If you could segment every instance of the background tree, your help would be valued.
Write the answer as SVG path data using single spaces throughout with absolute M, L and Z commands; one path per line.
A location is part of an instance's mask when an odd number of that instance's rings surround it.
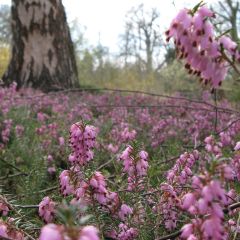
M 46 90 L 57 88 L 65 88 L 74 86 L 78 84 L 76 61 L 74 55 L 74 50 L 68 26 L 66 20 L 65 12 L 61 0 L 37 0 L 33 1 L 27 0 L 12 0 L 11 17 L 12 15 L 12 57 L 7 70 L 3 76 L 3 80 L 7 85 L 16 80 L 18 87 L 25 86 L 23 87 L 29 86 Z
M 240 4 L 239 0 L 224 0 L 222 1 L 218 1 L 215 5 L 211 6 L 215 13 L 216 11 L 218 21 L 219 21 L 216 25 L 216 27 L 219 33 L 223 33 L 225 31 L 229 30 L 230 35 L 231 37 L 234 41 L 239 43 L 240 23 Z
M 1 77 L 4 73 L 6 69 L 9 62 L 10 55 L 11 39 L 11 24 L 10 7 L 7 5 L 0 5 L 0 80 L 1 78 Z M 1 85 L 3 83 L 1 82 L 0 82 Z
M 0 5 L 0 44 L 3 45 L 9 44 L 11 41 L 11 20 L 10 7 L 7 5 Z
M 159 25 L 159 19 L 160 15 L 156 8 L 153 8 L 149 11 L 145 11 L 143 3 L 137 7 L 130 10 L 126 17 L 127 19 L 125 25 L 125 33 L 121 37 L 121 54 L 124 58 L 125 64 L 127 64 L 128 60 L 134 58 L 136 62 L 138 62 L 141 69 L 145 70 L 148 73 L 152 72 L 153 68 L 154 55 L 158 55 L 160 50 L 161 42 L 161 33 Z

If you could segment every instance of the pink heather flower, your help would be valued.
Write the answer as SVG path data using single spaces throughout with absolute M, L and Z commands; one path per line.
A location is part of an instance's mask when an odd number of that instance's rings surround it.
M 59 145 L 62 146 L 66 145 L 65 144 L 65 141 L 63 137 L 59 137 L 58 142 L 59 140 Z
M 141 151 L 133 155 L 134 150 L 132 146 L 128 146 L 123 152 L 120 156 L 119 160 L 124 162 L 123 163 L 123 167 L 124 165 L 123 171 L 127 173 L 128 175 L 128 190 L 130 190 L 130 191 L 134 189 L 141 184 L 142 181 L 143 180 L 137 177 L 142 177 L 146 175 L 147 174 L 148 162 L 147 163 L 148 157 L 148 153 L 144 151 Z
M 47 170 L 50 175 L 54 175 L 56 172 L 56 168 L 54 167 L 48 167 L 48 169 Z
M 220 136 L 221 142 L 223 146 L 227 146 L 231 144 L 232 143 L 232 139 L 229 133 L 222 132 L 221 134 L 220 132 Z
M 81 181 L 79 186 L 76 190 L 75 193 L 75 197 L 76 195 L 77 200 L 84 198 L 87 190 L 89 189 L 89 183 L 88 185 L 85 181 Z
M 9 205 L 8 205 L 6 200 L 5 199 L 1 197 L 0 200 L 0 212 L 3 216 L 7 216 L 9 211 Z
M 229 205 L 233 203 L 237 196 L 236 190 L 234 189 L 230 189 L 227 194 L 228 205 Z
M 105 179 L 101 172 L 97 172 L 99 171 L 95 172 L 91 179 L 90 180 L 90 184 L 94 189 L 96 191 L 101 193 L 105 193 L 106 191 L 106 184 Z
M 127 217 L 133 213 L 133 212 L 132 208 L 125 204 L 122 204 L 118 214 L 120 219 L 123 221 L 125 221 Z
M 222 149 L 222 144 L 218 142 L 217 143 L 212 135 L 207 137 L 206 137 L 204 141 L 206 143 L 205 148 L 207 151 L 208 152 L 213 154 L 218 158 L 222 156 L 222 152 L 221 147 Z
M 103 175 L 99 172 L 95 172 L 91 179 L 90 180 L 90 185 L 93 189 L 94 197 L 97 201 L 98 203 L 102 205 L 106 205 L 107 203 L 107 198 L 106 196 L 108 191 L 107 191 L 106 187 L 106 183 Z
M 215 17 L 214 13 L 206 7 L 202 5 L 191 17 L 191 12 L 187 9 L 182 9 L 173 20 L 168 31 L 166 33 L 168 42 L 173 37 L 179 58 L 185 60 L 185 66 L 189 73 L 195 75 L 199 76 L 201 81 L 205 84 L 209 84 L 213 88 L 219 87 L 225 78 L 229 68 L 228 64 L 221 52 L 221 48 L 224 47 L 224 53 L 231 58 L 235 59 L 239 59 L 239 54 L 236 48 L 237 44 L 227 37 L 223 36 L 219 39 L 214 36 L 213 26 L 209 19 Z
M 113 144 L 109 144 L 107 147 L 108 150 L 113 153 L 117 153 L 118 149 L 118 148 L 117 144 L 115 147 Z
M 238 142 L 237 142 L 234 148 L 235 151 L 239 151 L 240 149 L 240 141 Z
M 198 189 L 197 187 L 192 194 L 194 195 L 195 201 L 192 201 L 192 206 L 188 208 L 188 212 L 195 216 L 191 223 L 185 225 L 182 229 L 182 233 L 181 237 L 184 239 L 189 239 L 189 236 L 193 235 L 195 237 L 194 233 L 201 234 L 203 240 L 208 239 L 213 239 L 215 240 L 222 239 L 226 240 L 227 238 L 226 229 L 222 220 L 224 216 L 223 209 L 227 204 L 228 202 L 225 191 L 222 187 L 219 181 L 214 179 L 209 182 L 209 175 L 202 175 L 199 177 L 193 177 L 194 183 L 193 185 L 198 185 Z M 191 195 L 189 198 L 192 199 Z
M 8 237 L 8 233 L 7 235 L 8 230 L 7 225 L 6 225 L 2 222 L 0 222 L 0 237 Z
M 221 166 L 220 164 L 220 168 L 219 166 L 221 172 L 222 172 L 223 177 L 227 180 L 233 180 L 234 178 L 234 171 L 230 166 L 226 164 L 222 164 Z
M 95 143 L 97 131 L 95 127 L 88 125 L 82 125 L 84 124 L 80 122 L 76 122 L 78 123 L 73 124 L 70 129 L 70 145 L 72 149 L 72 152 L 69 157 L 69 161 L 73 164 L 76 164 L 83 165 L 90 161 L 93 157 L 93 153 L 92 149 L 95 145 L 97 143 Z
M 48 197 L 44 197 L 42 201 L 40 202 L 39 207 L 39 216 L 47 223 L 52 222 L 53 218 L 54 218 L 56 203 L 53 201 Z
M 196 200 L 194 194 L 192 193 L 188 193 L 184 195 L 183 199 L 183 203 L 182 205 L 183 209 L 189 209 L 191 205 L 192 205 L 194 204 Z
M 128 127 L 126 127 L 121 133 L 121 137 L 124 143 L 125 142 L 126 142 L 134 140 L 136 136 L 137 132 L 134 130 L 130 131 Z
M 114 192 L 108 191 L 106 197 L 107 200 L 105 208 L 106 207 L 111 213 L 115 213 L 117 207 L 118 208 L 119 208 L 120 202 L 119 196 L 118 193 Z
M 136 168 L 138 176 L 145 176 L 147 174 L 148 162 L 147 163 L 148 157 L 148 153 L 144 151 L 140 151 L 139 154 L 139 159 L 136 164 Z
M 192 234 L 193 230 L 193 225 L 191 224 L 187 224 L 183 226 L 182 229 L 181 237 L 185 239 L 189 239 L 187 238 Z
M 41 126 L 40 128 L 36 128 L 36 133 L 39 135 L 43 135 L 45 132 L 46 134 L 47 128 L 45 125 Z
M 214 240 L 221 239 L 226 239 L 222 233 L 224 233 L 224 230 L 221 223 L 221 219 L 214 217 L 212 217 L 205 221 L 204 222 L 202 226 L 203 235 L 205 238 L 206 239 L 216 239 Z
M 53 162 L 53 158 L 52 155 L 49 154 L 47 157 L 48 163 L 49 163 Z
M 204 200 L 206 199 L 200 198 L 197 202 L 196 206 L 197 204 L 197 210 L 198 210 L 200 214 L 206 214 L 206 213 L 208 209 L 208 202 L 206 201 Z
M 198 13 L 203 17 L 214 17 L 215 16 L 214 12 L 207 8 L 208 7 L 203 6 L 198 9 Z
M 128 172 L 131 175 L 133 173 L 134 169 L 133 164 L 133 160 L 131 156 L 131 154 L 133 150 L 134 149 L 130 146 L 128 146 L 123 152 L 120 156 L 120 160 L 123 161 L 124 168 L 124 172 Z
M 12 226 L 11 221 L 13 219 L 9 219 L 7 220 L 9 221 L 5 222 L 1 220 L 0 221 L 0 238 L 3 237 L 10 239 L 22 240 L 26 239 L 23 233 L 19 230 L 18 230 Z
M 232 169 L 233 167 L 235 177 L 240 181 L 240 155 L 239 150 L 234 150 L 236 151 L 235 155 L 232 160 Z
M 196 161 L 199 159 L 199 152 L 196 150 L 195 150 L 191 153 L 185 152 L 185 153 L 180 155 L 172 169 L 169 170 L 167 174 L 167 179 L 170 184 L 176 183 L 185 184 L 192 176 L 193 175 L 191 169 Z
M 37 113 L 37 118 L 39 122 L 44 122 L 47 118 L 48 116 L 44 113 L 41 112 Z
M 74 193 L 74 187 L 71 182 L 70 176 L 70 172 L 69 170 L 66 170 L 62 171 L 62 172 L 59 177 L 60 183 L 60 188 L 63 195 L 66 196 Z
M 98 235 L 98 231 L 99 233 L 98 229 L 93 226 L 86 226 L 84 227 L 83 227 L 80 233 L 80 235 L 78 239 L 79 240 L 98 240 L 100 239 Z
M 188 238 L 187 240 L 198 240 L 198 239 L 195 235 L 191 234 Z
M 12 123 L 12 119 L 6 119 L 8 120 L 4 120 L 4 128 L 1 132 L 2 139 L 3 143 L 5 143 L 9 142 L 11 131 Z
M 178 215 L 178 211 L 175 210 L 178 209 L 181 207 L 181 203 L 179 197 L 178 199 L 177 194 L 173 187 L 167 183 L 162 183 L 160 186 L 160 191 L 161 189 L 162 193 L 160 197 L 158 205 L 155 208 L 154 206 L 154 210 L 158 212 L 159 214 L 163 214 L 163 218 L 165 223 L 165 228 L 169 230 L 173 230 L 176 227 Z
M 224 35 L 219 38 L 220 45 L 221 43 L 223 47 L 230 52 L 232 52 L 233 55 L 237 49 L 237 43 L 236 43 L 233 41 L 228 37 Z
M 61 233 L 61 229 L 57 225 L 53 224 L 47 224 L 49 225 L 45 225 L 41 230 L 41 232 L 39 240 L 64 240 L 64 239 Z
M 15 130 L 16 135 L 17 137 L 21 137 L 24 131 L 24 127 L 21 125 L 16 125 Z
M 117 238 L 117 239 L 124 240 L 132 240 L 136 239 L 136 238 L 138 235 L 138 230 L 135 228 L 130 227 L 130 228 L 125 224 L 124 223 L 120 223 L 119 226 L 119 232 Z

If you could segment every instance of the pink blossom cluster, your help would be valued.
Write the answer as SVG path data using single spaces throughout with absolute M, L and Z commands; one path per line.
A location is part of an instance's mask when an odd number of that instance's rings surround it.
M 233 138 L 233 134 L 227 131 L 226 132 L 222 132 L 219 134 L 220 138 L 221 145 L 224 147 L 227 146 L 232 145 L 234 143 Z
M 43 152 L 44 151 L 47 153 L 52 152 L 53 150 L 51 146 L 54 144 L 59 142 L 59 138 L 61 137 L 60 129 L 61 130 L 57 122 L 53 121 L 53 122 L 48 124 L 41 122 L 42 125 L 39 126 L 35 128 L 35 130 L 36 134 L 40 136 L 41 144 Z M 56 148 L 59 148 L 60 151 L 63 150 L 62 146 L 58 145 L 57 144 Z
M 119 160 L 123 162 L 123 167 L 124 165 L 123 171 L 127 173 L 128 175 L 128 190 L 133 190 L 137 188 L 142 181 L 142 178 L 147 175 L 148 163 L 148 154 L 147 152 L 142 150 L 138 152 L 135 153 L 136 150 L 131 146 L 128 146 L 123 152 L 120 157 Z
M 98 171 L 94 173 L 89 182 L 90 187 L 91 185 L 93 197 L 99 204 L 107 209 L 112 213 L 114 213 L 119 206 L 120 202 L 120 200 L 118 195 L 116 192 L 112 192 L 107 189 L 107 185 L 104 177 L 101 172 L 98 172 Z
M 46 113 L 40 112 L 38 112 L 37 115 L 37 120 L 40 122 L 45 122 L 49 117 Z
M 167 183 L 162 183 L 160 187 L 161 191 L 161 195 L 160 195 L 158 203 L 153 207 L 153 212 L 163 215 L 162 220 L 163 218 L 163 222 L 162 222 L 167 230 L 171 230 L 175 229 L 177 225 L 177 221 L 179 217 L 179 212 L 178 210 L 180 206 L 180 198 L 179 198 L 177 193 L 174 188 L 174 187 Z
M 137 134 L 135 130 L 133 129 L 134 130 L 129 130 L 128 126 L 127 128 L 126 126 L 121 132 L 121 140 L 122 138 L 123 142 L 126 142 L 134 140 L 136 138 L 136 134 Z
M 128 217 L 128 216 L 133 214 L 133 209 L 129 206 L 126 204 L 122 204 L 118 213 L 119 218 L 123 221 L 125 221 Z
M 208 174 L 206 175 L 194 176 L 192 179 L 192 187 L 195 191 L 187 193 L 183 197 L 182 208 L 187 211 L 195 217 L 192 222 L 183 226 L 182 231 L 181 237 L 184 239 L 200 239 L 204 240 L 211 239 L 215 240 L 224 239 L 228 239 L 228 235 L 226 231 L 226 225 L 223 220 L 224 216 L 223 208 L 227 206 L 229 202 L 227 197 L 227 193 L 218 180 L 212 179 Z
M 46 225 L 42 228 L 39 240 L 67 240 L 65 239 L 72 240 L 99 240 L 98 231 L 94 226 L 84 226 L 83 228 L 79 228 L 71 226 L 68 228 L 62 225 L 61 225 L 50 224 Z
M 88 182 L 84 181 L 80 184 L 78 189 L 76 189 L 75 194 L 77 199 L 81 199 L 91 205 L 95 202 L 100 205 L 104 212 L 110 213 L 110 216 L 116 219 L 119 219 L 123 222 L 119 226 L 119 232 L 113 231 L 110 236 L 114 239 L 122 240 L 126 239 L 130 240 L 134 239 L 137 235 L 137 228 L 127 227 L 125 223 L 133 213 L 133 209 L 131 207 L 124 203 L 121 204 L 120 196 L 115 192 L 110 191 L 107 186 L 104 176 L 99 172 L 95 172 Z
M 238 221 L 236 221 L 232 219 L 231 218 L 228 222 L 230 229 L 231 232 L 235 234 L 235 233 L 239 233 L 240 231 L 240 227 L 237 222 Z
M 132 240 L 137 238 L 138 234 L 138 230 L 136 228 L 130 227 L 126 224 L 122 223 L 120 223 L 118 227 L 119 228 L 118 232 L 114 231 L 113 233 L 112 231 L 111 238 L 119 240 Z
M 10 209 L 10 208 L 9 204 L 8 204 L 6 199 L 1 196 L 0 197 L 0 214 L 4 215 L 2 216 L 7 216 Z
M 76 169 L 72 167 L 70 170 L 63 170 L 60 175 L 59 178 L 61 194 L 62 192 L 63 196 L 67 196 L 75 193 L 75 191 L 79 184 L 81 184 L 82 180 L 82 175 L 81 171 L 77 168 Z
M 54 165 L 54 160 L 52 155 L 50 153 L 47 157 L 47 163 L 48 169 L 47 170 L 50 175 L 54 176 L 56 172 L 56 169 Z
M 11 130 L 13 121 L 12 119 L 7 119 L 5 120 L 4 120 L 3 124 L 4 128 L 1 132 L 1 135 L 2 141 L 5 145 L 8 141 L 9 142 Z
M 24 131 L 24 127 L 23 126 L 18 124 L 18 125 L 15 126 L 15 133 L 17 137 L 21 137 L 23 135 Z
M 169 116 L 167 117 L 159 120 L 154 124 L 153 125 L 151 132 L 151 141 L 152 139 L 151 145 L 154 147 L 156 147 L 163 143 L 167 138 L 169 138 L 176 137 L 178 132 L 173 129 L 178 126 L 178 121 L 173 116 Z
M 235 176 L 239 182 L 240 180 L 240 142 L 237 142 L 237 143 L 234 149 L 235 151 L 235 153 L 231 162 L 232 169 L 233 169 L 235 173 Z
M 172 169 L 168 171 L 167 175 L 167 179 L 168 183 L 173 184 L 173 183 L 182 185 L 186 184 L 188 179 L 192 177 L 193 174 L 192 169 L 192 168 L 195 163 L 199 158 L 199 152 L 196 150 L 195 150 L 191 153 L 185 152 L 183 155 L 182 153 L 178 159 L 177 159 L 175 164 Z
M 93 157 L 93 153 L 92 149 L 95 145 L 95 141 L 97 132 L 96 128 L 90 125 L 86 125 L 86 126 L 82 123 L 80 122 L 76 122 L 78 123 L 73 124 L 70 129 L 70 144 L 72 151 L 72 152 L 69 157 L 69 161 L 73 164 L 76 164 L 83 165 L 90 161 Z
M 166 33 L 168 42 L 172 38 L 173 38 L 180 59 L 184 59 L 186 63 L 185 67 L 187 68 L 189 73 L 198 75 L 205 84 L 210 84 L 211 87 L 216 88 L 220 86 L 226 75 L 229 68 L 229 64 L 225 57 L 240 60 L 240 55 L 237 49 L 237 44 L 228 37 L 224 35 L 219 38 L 214 36 L 214 29 L 213 24 L 208 20 L 215 17 L 215 15 L 211 10 L 204 6 L 200 6 L 195 13 L 188 9 L 182 9 L 173 20 L 169 29 Z
M 135 140 L 137 136 L 137 131 L 128 123 L 123 119 L 120 119 L 113 127 L 110 133 L 110 139 L 111 143 L 106 147 L 109 151 L 114 153 L 118 151 L 119 147 L 124 143 Z
M 13 219 L 11 218 L 7 218 L 9 219 L 5 222 L 2 220 L 0 220 L 0 238 L 3 237 L 3 238 L 19 240 L 24 240 L 25 238 L 24 233 L 20 230 L 14 227 L 13 223 Z
M 10 109 L 14 106 L 18 104 L 18 102 L 15 98 L 16 94 L 17 96 L 17 92 L 16 89 L 17 85 L 14 81 L 9 87 L 10 88 L 5 88 L 1 87 L 0 90 L 0 113 L 1 113 L 5 116 L 6 116 Z
M 207 152 L 211 153 L 217 158 L 221 157 L 222 155 L 222 147 L 223 147 L 221 142 L 216 142 L 216 141 L 212 135 L 211 135 L 207 137 L 206 137 L 204 141 L 205 143 L 205 148 L 207 151 Z
M 134 209 L 122 202 L 120 198 L 118 193 L 109 190 L 107 186 L 106 180 L 102 173 L 98 171 L 94 172 L 91 177 L 87 176 L 82 172 L 81 165 L 76 165 L 72 166 L 69 170 L 65 170 L 59 175 L 61 191 L 64 196 L 71 195 L 75 197 L 71 202 L 73 203 L 78 201 L 82 201 L 88 205 L 96 207 L 96 203 L 100 206 L 102 211 L 109 214 L 110 217 L 121 220 L 118 231 L 115 232 L 115 238 L 120 240 L 125 239 L 134 239 L 137 234 L 137 229 L 131 227 L 127 222 L 133 215 Z M 142 169 L 144 165 L 142 162 L 146 162 L 148 157 L 147 153 L 145 151 L 141 151 L 137 153 L 135 168 L 138 173 L 139 177 L 145 175 L 146 170 Z M 78 148 L 78 144 L 82 144 L 82 141 L 76 141 L 74 147 L 74 148 Z M 70 132 L 72 139 L 73 137 L 72 131 Z M 74 126 L 74 131 L 77 131 Z
M 53 221 L 55 214 L 56 209 L 56 204 L 51 198 L 47 196 L 42 199 L 42 200 L 39 204 L 39 216 L 45 221 L 43 222 L 49 223 Z

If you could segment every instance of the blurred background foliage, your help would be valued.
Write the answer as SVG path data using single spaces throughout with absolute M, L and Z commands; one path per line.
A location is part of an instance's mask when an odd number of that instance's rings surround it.
M 176 91 L 180 91 L 186 94 L 189 92 L 196 92 L 199 88 L 199 83 L 193 76 L 188 75 L 180 61 L 176 60 L 174 48 L 166 46 L 165 35 L 159 25 L 160 21 L 160 12 L 155 8 L 147 11 L 142 4 L 129 10 L 125 19 L 125 31 L 119 35 L 119 50 L 117 54 L 112 54 L 107 47 L 102 45 L 100 33 L 97 45 L 91 46 L 85 36 L 86 27 L 81 25 L 76 19 L 69 23 L 74 44 L 79 76 L 79 82 L 82 87 L 105 88 L 112 88 L 138 90 L 170 94 Z M 235 41 L 239 43 L 240 20 L 240 12 L 239 1 L 231 0 L 224 0 L 214 4 L 212 8 L 217 12 L 219 20 L 215 24 L 219 33 L 230 29 L 229 34 Z M 0 76 L 2 76 L 7 67 L 10 57 L 11 47 L 10 6 L 4 5 L 0 5 Z M 234 74 L 230 74 L 227 81 L 225 81 L 223 87 L 225 94 L 235 100 L 240 100 L 240 93 L 238 81 Z

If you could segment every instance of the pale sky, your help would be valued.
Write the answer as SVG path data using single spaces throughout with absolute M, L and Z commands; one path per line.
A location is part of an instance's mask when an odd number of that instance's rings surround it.
M 119 34 L 124 33 L 124 27 L 125 15 L 133 6 L 137 6 L 142 3 L 146 6 L 146 10 L 153 7 L 157 8 L 160 13 L 160 26 L 162 26 L 162 32 L 164 32 L 169 25 L 170 21 L 178 11 L 180 9 L 184 7 L 192 7 L 200 1 L 200 0 L 139 0 L 62 0 L 65 7 L 68 19 L 70 21 L 77 18 L 79 22 L 82 26 L 86 26 L 87 30 L 86 31 L 85 36 L 89 41 L 90 44 L 96 45 L 98 41 L 100 32 L 101 42 L 104 46 L 109 47 L 111 52 L 115 53 L 118 49 L 119 38 Z M 0 4 L 11 4 L 11 0 L 0 0 Z M 217 0 L 206 0 L 205 3 L 211 3 Z

